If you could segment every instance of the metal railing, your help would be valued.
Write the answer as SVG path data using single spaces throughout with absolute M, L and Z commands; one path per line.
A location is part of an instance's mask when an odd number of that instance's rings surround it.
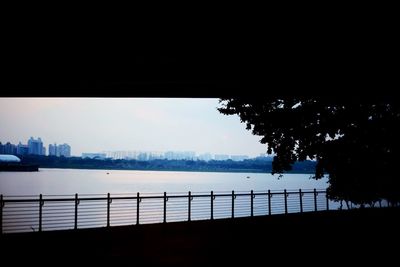
M 180 221 L 205 220 L 279 214 L 327 210 L 331 208 L 338 208 L 338 204 L 328 200 L 325 190 L 286 190 L 280 191 L 238 191 L 224 192 L 172 193 L 154 194 L 150 193 L 144 194 L 127 194 L 87 195 L 55 195 L 23 196 L 0 196 L 0 233 L 56 230 L 101 227 L 108 227 L 112 226 Z

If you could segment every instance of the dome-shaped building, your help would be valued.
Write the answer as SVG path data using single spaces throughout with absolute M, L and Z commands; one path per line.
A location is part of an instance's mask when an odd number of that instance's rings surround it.
M 4 154 L 0 154 L 0 171 L 38 171 L 38 165 L 32 164 L 22 164 L 21 159 L 14 155 Z
M 20 158 L 16 157 L 18 156 L 5 154 L 0 154 L 0 163 L 14 163 L 21 162 Z

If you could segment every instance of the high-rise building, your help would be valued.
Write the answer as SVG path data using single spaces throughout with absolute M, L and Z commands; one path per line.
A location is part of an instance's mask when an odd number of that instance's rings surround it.
M 29 153 L 29 149 L 28 145 L 25 145 L 20 142 L 19 143 L 17 146 L 17 154 L 20 155 L 27 155 Z
M 67 144 L 65 143 L 61 145 L 58 145 L 57 149 L 57 153 L 59 154 L 58 156 L 70 157 L 71 155 L 71 147 Z
M 71 155 L 71 148 L 68 144 L 64 143 L 65 144 L 58 145 L 55 143 L 54 145 L 50 144 L 49 147 L 49 154 L 50 156 L 54 156 L 61 157 L 59 156 L 70 157 Z
M 29 154 L 40 155 L 45 155 L 45 148 L 43 147 L 43 143 L 40 137 L 37 140 L 32 137 L 28 140 L 28 152 Z
M 16 145 L 12 144 L 9 142 L 7 142 L 4 146 L 4 152 L 2 153 L 7 154 L 16 155 L 17 153 L 17 149 Z
M 49 156 L 57 156 L 57 145 L 55 142 L 53 146 L 53 144 L 49 144 L 49 150 L 48 148 Z

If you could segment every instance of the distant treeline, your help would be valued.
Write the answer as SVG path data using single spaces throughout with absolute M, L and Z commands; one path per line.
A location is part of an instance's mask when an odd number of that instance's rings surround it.
M 75 157 L 60 157 L 50 156 L 26 155 L 21 157 L 22 163 L 27 164 L 37 164 L 41 168 L 62 168 L 85 169 L 103 169 L 126 170 L 144 170 L 167 171 L 205 171 L 228 172 L 255 172 L 270 173 L 272 169 L 272 158 L 267 158 L 249 159 L 242 161 L 234 161 L 230 160 L 220 161 L 210 160 L 212 161 L 190 160 L 173 160 L 159 159 L 147 161 L 129 160 L 121 160 L 107 159 L 103 160 Z M 303 162 L 297 162 L 290 173 L 313 173 L 315 170 L 315 162 L 311 161 L 305 161 Z

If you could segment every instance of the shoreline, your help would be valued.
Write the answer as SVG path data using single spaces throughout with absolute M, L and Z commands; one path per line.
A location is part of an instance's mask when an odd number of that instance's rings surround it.
M 29 155 L 20 159 L 26 164 L 37 164 L 41 168 L 79 169 L 91 169 L 114 170 L 169 171 L 204 172 L 219 172 L 242 173 L 272 173 L 272 161 L 268 160 L 258 160 L 254 159 L 241 161 L 234 161 L 230 160 L 220 161 L 210 160 L 212 161 L 186 160 L 178 160 L 156 159 L 147 161 L 129 160 L 120 160 L 104 159 L 104 160 L 81 158 L 71 158 L 47 156 L 35 156 Z M 294 173 L 311 174 L 315 172 L 315 162 L 311 161 L 304 161 L 294 163 L 291 170 L 284 173 Z
M 39 165 L 39 171 L 40 173 L 40 169 L 63 169 L 84 170 L 103 170 L 108 171 L 112 170 L 127 171 L 145 171 L 166 172 L 201 172 L 208 173 L 206 172 L 213 173 L 257 173 L 270 174 L 272 173 L 268 171 L 250 170 L 202 170 L 170 169 L 131 169 L 125 168 L 127 169 L 119 168 L 84 168 L 62 167 L 40 167 Z M 311 175 L 315 173 L 313 172 L 300 172 L 295 171 L 291 172 L 288 172 L 282 173 L 283 175 L 288 174 L 309 174 Z M 278 176 L 280 174 L 273 174 Z

